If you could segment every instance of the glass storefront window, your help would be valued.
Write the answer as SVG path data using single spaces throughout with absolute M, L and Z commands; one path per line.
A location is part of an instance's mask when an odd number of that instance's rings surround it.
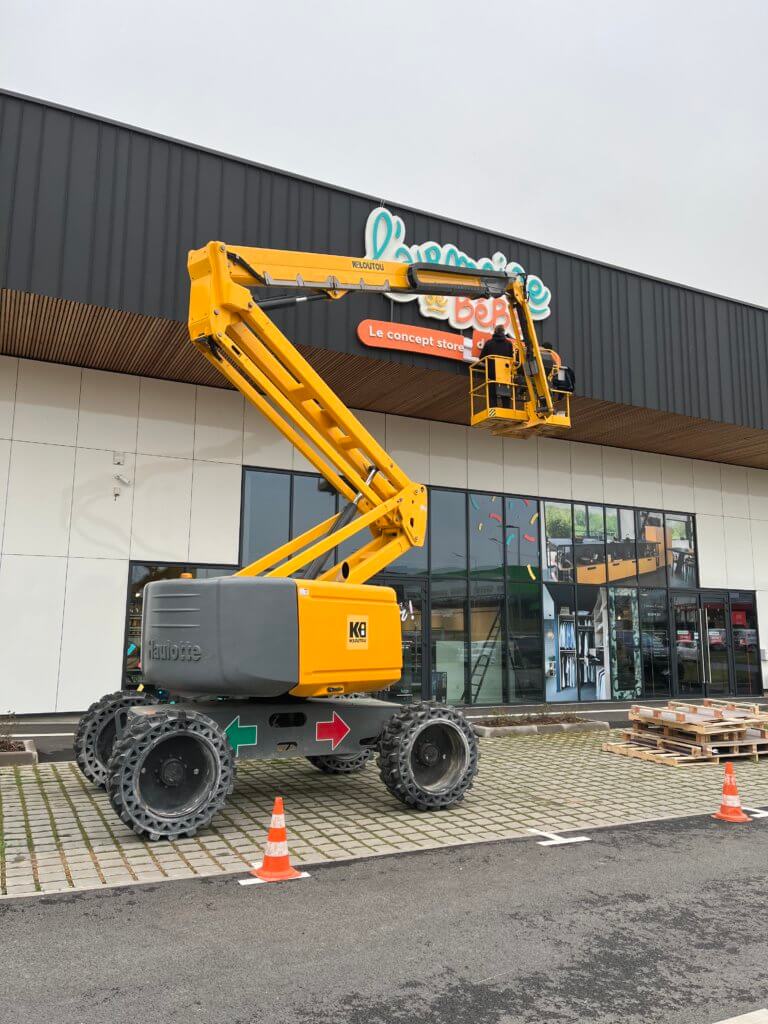
M 634 510 L 610 506 L 605 509 L 607 564 L 608 582 L 618 582 L 622 585 L 635 585 L 637 581 L 636 527 Z
M 543 542 L 544 556 L 543 579 L 555 582 L 573 581 L 573 534 L 572 508 L 569 502 L 556 502 L 546 501 L 544 505 L 543 530 Z
M 527 498 L 507 497 L 505 501 L 505 560 L 507 568 L 507 577 L 509 581 L 532 582 L 540 579 L 539 512 L 539 505 L 536 500 Z
M 541 587 L 537 584 L 513 581 L 508 575 L 507 589 L 507 622 L 508 630 L 507 645 L 508 679 L 505 703 L 535 703 L 544 700 L 543 672 L 542 617 Z M 508 574 L 512 572 L 515 567 L 509 567 Z
M 430 628 L 432 669 L 445 680 L 446 698 L 449 703 L 466 703 L 467 691 L 466 683 L 467 655 L 467 624 L 466 620 L 467 588 L 466 580 L 458 579 L 433 580 L 430 589 L 431 593 Z
M 578 671 L 579 699 L 583 701 L 602 700 L 610 699 L 609 625 L 607 589 L 602 587 L 578 586 L 577 591 L 576 630 L 576 639 Z
M 754 594 L 746 592 L 730 592 L 730 611 L 733 655 L 735 667 L 735 691 L 737 695 L 762 695 L 762 687 L 760 653 L 758 646 L 757 619 Z
M 433 577 L 465 575 L 467 570 L 466 493 L 436 489 L 430 489 L 429 501 L 430 505 L 429 523 L 430 537 L 431 572 Z
M 241 536 L 241 565 L 247 565 L 280 546 L 289 540 L 290 514 L 290 494 L 291 474 L 248 469 L 244 474 L 243 518 Z
M 545 669 L 545 694 L 547 702 L 578 701 L 578 672 L 577 657 L 575 591 L 573 586 L 553 583 L 543 586 L 543 614 Z
M 611 681 L 611 698 L 615 700 L 632 700 L 641 697 L 642 685 L 638 599 L 637 589 L 621 588 L 609 588 L 609 625 Z
M 504 606 L 504 587 L 501 581 L 471 579 L 470 584 L 470 651 L 468 693 L 470 704 L 500 704 L 503 700 L 503 677 L 504 673 L 503 654 L 505 635 Z
M 688 514 L 665 514 L 668 575 L 669 587 L 695 587 L 697 583 L 695 541 L 693 516 Z
M 501 496 L 470 493 L 468 510 L 469 516 L 469 568 L 472 579 L 499 579 L 503 576 L 504 544 L 503 501 Z
M 606 583 L 605 527 L 603 506 L 596 505 L 574 504 L 573 509 L 574 549 L 574 560 L 577 584 L 597 585 Z
M 666 586 L 666 546 L 662 512 L 648 510 L 636 510 L 636 531 L 637 565 L 640 586 Z
M 293 496 L 291 504 L 291 526 L 290 539 L 297 537 L 312 527 L 334 515 L 337 507 L 336 493 L 318 489 L 323 477 L 315 475 L 293 474 Z
M 658 699 L 669 695 L 671 691 L 670 648 L 669 620 L 667 596 L 666 590 L 651 590 L 642 589 L 639 594 L 643 676 L 643 697 L 649 699 Z

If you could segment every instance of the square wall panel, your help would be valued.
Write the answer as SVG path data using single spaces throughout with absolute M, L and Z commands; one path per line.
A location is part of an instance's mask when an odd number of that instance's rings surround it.
M 699 581 L 701 587 L 724 587 L 728 585 L 728 575 L 726 565 L 725 534 L 723 516 L 713 516 L 699 513 L 696 517 L 697 557 L 699 568 Z
M 429 484 L 429 421 L 407 417 L 387 415 L 386 422 L 387 449 L 398 464 L 416 482 Z
M 740 467 L 723 464 L 720 466 L 722 487 L 723 507 L 723 515 L 732 517 L 748 519 L 750 514 L 748 482 L 747 469 Z
M 137 450 L 143 454 L 165 456 L 177 458 L 192 458 L 194 445 L 194 429 L 196 389 L 194 385 L 146 378 L 142 378 L 140 384 Z
M 694 491 L 692 463 L 690 459 L 661 455 L 662 493 L 663 508 L 676 511 L 694 512 Z
M 64 556 L 68 550 L 74 471 L 75 449 L 71 447 L 13 441 L 11 447 L 3 549 L 7 553 L 16 554 Z
M 652 508 L 663 508 L 663 499 L 661 475 L 661 456 L 653 453 L 634 451 L 631 454 L 634 491 L 634 504 L 639 507 Z
M 106 694 L 121 689 L 127 596 L 128 560 L 70 558 L 68 562 L 64 610 L 60 668 L 56 706 L 56 712 L 82 711 Z
M 243 444 L 244 398 L 239 392 L 226 389 L 198 386 L 195 418 L 194 459 L 242 464 Z
M 186 561 L 188 557 L 193 464 L 191 460 L 165 458 L 146 455 L 137 455 L 134 488 L 132 528 L 130 557 L 135 560 L 168 561 Z
M 467 488 L 467 468 L 468 454 L 467 427 L 461 425 L 432 421 L 429 424 L 430 454 L 430 484 L 444 487 Z
M 752 543 L 750 524 L 748 520 L 728 516 L 724 516 L 725 549 L 726 559 L 727 583 L 730 588 L 752 590 L 755 586 L 755 582 Z
M 694 510 L 697 514 L 722 515 L 723 511 L 721 472 L 721 464 L 696 460 L 692 460 L 694 488 Z
M 5 516 L 6 503 L 8 479 L 10 459 L 11 441 L 0 438 L 0 555 L 2 554 L 3 546 L 3 535 Z
M 581 443 L 571 442 L 572 495 L 575 500 L 593 502 L 604 502 L 602 450 L 600 446 Z
M 19 363 L 13 433 L 14 439 L 60 445 L 72 445 L 76 444 L 78 410 L 82 370 L 76 367 L 21 359 Z
M 14 357 L 0 355 L 0 439 L 11 439 L 19 360 Z
M 384 449 L 387 450 L 386 423 L 386 417 L 384 413 L 364 410 L 353 410 L 355 416 L 358 418 L 365 428 Z
M 750 516 L 753 520 L 768 520 L 768 471 L 759 469 L 748 469 L 749 510 Z
M 754 520 L 750 523 L 751 531 L 754 575 L 755 579 L 754 586 L 756 590 L 768 590 L 768 521 L 762 520 Z M 764 635 L 768 638 L 768 632 Z
M 136 452 L 140 377 L 88 369 L 83 369 L 77 440 L 78 447 L 124 452 Z
M 130 536 L 135 477 L 135 455 L 125 453 L 124 465 L 113 465 L 113 452 L 81 447 L 76 453 L 69 552 L 70 556 L 92 558 L 128 558 L 130 547 Z M 114 478 L 117 473 L 129 481 L 126 485 Z
M 18 714 L 50 713 L 55 710 L 67 562 L 66 558 L 23 556 L 4 554 L 0 563 L 0 650 L 2 654 L 2 684 L 0 688 L 0 709 Z
M 242 471 L 241 466 L 224 463 L 196 461 L 193 468 L 189 561 L 220 564 L 238 564 Z
M 503 447 L 502 438 L 495 436 L 488 431 L 478 428 L 468 430 L 468 486 L 470 490 L 491 491 L 502 494 L 504 485 L 503 474 Z
M 572 495 L 571 456 L 571 442 L 550 438 L 541 437 L 535 440 L 538 446 L 539 484 L 542 497 L 557 499 L 570 499 Z
M 540 492 L 538 465 L 538 446 L 536 437 L 521 438 L 506 437 L 502 438 L 504 468 L 503 472 L 504 484 L 504 492 L 508 494 L 538 496 Z
M 243 464 L 256 467 L 273 468 L 290 470 L 293 466 L 294 456 L 293 445 L 250 402 L 245 402 L 243 457 Z M 306 471 L 317 471 L 303 459 Z
M 607 505 L 632 506 L 635 502 L 632 469 L 631 452 L 627 450 L 603 446 L 602 453 L 604 500 Z

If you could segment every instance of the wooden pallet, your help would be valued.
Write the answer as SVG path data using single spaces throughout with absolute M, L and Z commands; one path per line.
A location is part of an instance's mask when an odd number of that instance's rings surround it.
M 654 748 L 645 743 L 632 741 L 608 742 L 602 745 L 602 750 L 657 764 L 680 766 L 706 763 L 718 765 L 735 759 L 749 759 L 756 762 L 768 752 L 762 752 L 743 751 L 736 753 L 693 754 Z
M 628 742 L 639 743 L 653 748 L 672 751 L 706 759 L 749 756 L 753 754 L 756 760 L 759 756 L 768 756 L 768 740 L 748 736 L 736 738 L 729 736 L 721 740 L 707 738 L 694 743 L 689 736 L 670 734 L 663 731 L 641 730 L 634 729 L 622 731 L 623 739 Z

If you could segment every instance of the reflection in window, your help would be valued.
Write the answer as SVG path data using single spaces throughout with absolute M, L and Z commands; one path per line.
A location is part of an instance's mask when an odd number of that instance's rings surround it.
M 605 514 L 608 580 L 620 582 L 627 586 L 637 583 L 637 556 L 635 540 L 636 535 L 635 514 L 633 509 L 611 507 L 606 507 Z
M 500 496 L 469 493 L 469 566 L 472 579 L 500 579 L 503 575 L 502 571 L 504 552 L 503 500 Z
M 544 540 L 543 545 L 545 554 L 544 579 L 552 581 L 573 581 L 572 512 L 571 503 L 553 502 L 544 502 Z
M 291 478 L 290 474 L 247 469 L 244 476 L 243 520 L 241 546 L 241 564 L 247 565 L 289 541 L 290 509 L 290 492 Z
M 507 605 L 508 637 L 507 641 L 508 663 L 508 691 L 505 696 L 505 702 L 529 703 L 542 701 L 544 697 L 542 678 L 542 673 L 541 590 L 539 584 L 512 582 L 508 576 Z
M 505 553 L 507 569 L 507 577 L 509 581 L 531 582 L 540 578 L 539 525 L 539 507 L 537 501 L 526 498 L 508 497 L 505 501 Z
M 631 700 L 640 697 L 642 678 L 641 669 L 638 603 L 638 593 L 637 589 L 621 588 L 609 588 L 609 615 L 611 678 L 611 698 L 617 700 Z
M 574 560 L 576 568 L 576 582 L 580 584 L 601 584 L 606 582 L 605 529 L 603 507 L 596 505 L 574 504 L 573 509 L 574 547 Z
M 639 581 L 642 586 L 666 586 L 666 548 L 662 513 L 657 511 L 639 510 L 636 512 L 637 550 L 637 560 Z
M 505 629 L 504 618 L 504 590 L 502 581 L 470 580 L 470 653 L 469 676 L 469 704 L 501 704 L 503 699 L 503 661 L 502 654 Z
M 670 666 L 669 629 L 667 595 L 665 590 L 643 590 L 639 593 L 640 619 L 642 638 L 643 693 L 644 698 L 653 699 L 670 695 Z
M 547 702 L 574 701 L 578 700 L 578 682 L 574 586 L 559 584 L 548 584 L 544 586 L 543 601 L 543 614 L 545 661 L 545 692 Z
M 467 597 L 466 580 L 458 579 L 439 580 L 431 583 L 431 652 L 432 668 L 435 672 L 442 673 L 446 684 L 446 698 L 449 703 L 465 703 L 467 694 L 465 682 L 465 673 L 467 662 L 466 639 L 466 607 Z
M 608 607 L 607 588 L 581 586 L 576 590 L 578 595 L 576 644 L 577 648 L 579 695 L 579 700 L 604 700 L 610 698 L 609 642 Z
M 697 582 L 695 543 L 693 516 L 688 514 L 666 514 L 665 518 L 669 587 L 695 587 Z
M 435 489 L 431 489 L 429 497 L 430 512 L 429 517 L 431 563 L 431 573 L 439 578 L 446 576 L 465 575 L 467 570 L 466 501 L 466 493 Z
M 731 592 L 730 597 L 732 644 L 736 675 L 736 694 L 741 695 L 762 695 L 761 667 L 759 658 L 757 622 L 754 594 L 741 592 Z

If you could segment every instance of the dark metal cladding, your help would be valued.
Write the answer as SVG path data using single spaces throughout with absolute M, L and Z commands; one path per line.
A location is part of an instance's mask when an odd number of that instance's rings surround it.
M 362 255 L 364 223 L 378 200 L 36 101 L 0 91 L 0 287 L 185 321 L 188 290 L 186 252 L 215 237 L 242 244 Z M 555 345 L 577 375 L 577 392 L 586 397 L 763 429 L 768 426 L 768 310 L 633 273 L 401 207 L 389 206 L 406 220 L 408 241 L 452 242 L 477 257 L 500 250 L 543 279 L 553 290 L 552 315 L 538 325 L 543 343 Z M 324 349 L 361 353 L 355 328 L 365 318 L 424 324 L 416 305 L 388 303 L 382 296 L 353 296 L 342 302 L 303 304 L 274 315 L 292 339 Z M 367 349 L 365 354 L 383 361 L 435 368 L 430 357 Z M 465 373 L 463 365 L 441 360 L 441 371 Z

